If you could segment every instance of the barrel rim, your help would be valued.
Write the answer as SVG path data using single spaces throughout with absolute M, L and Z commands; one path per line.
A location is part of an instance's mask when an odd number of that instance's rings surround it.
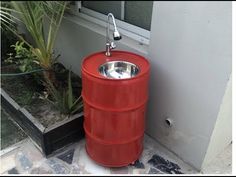
M 150 68 L 150 63 L 147 58 L 144 57 L 138 54 L 132 52 L 120 50 L 116 50 L 111 52 L 120 53 L 118 52 L 126 53 L 132 55 L 136 55 L 138 57 L 143 59 L 147 64 L 147 66 L 144 72 L 141 70 L 139 74 L 138 74 L 134 77 L 130 78 L 118 79 L 111 78 L 107 78 L 104 76 L 100 75 L 96 75 L 91 73 L 84 67 L 84 63 L 86 60 L 86 59 L 90 58 L 95 55 L 102 54 L 105 52 L 103 51 L 101 51 L 93 53 L 83 58 L 81 69 L 82 71 L 83 72 L 87 74 L 96 78 L 101 79 L 107 81 L 117 82 L 120 81 L 125 81 L 139 79 L 139 78 L 145 76 L 143 75 L 149 74 Z

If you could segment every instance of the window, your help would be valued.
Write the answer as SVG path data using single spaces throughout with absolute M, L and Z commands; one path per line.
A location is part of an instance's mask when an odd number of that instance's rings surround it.
M 86 8 L 103 14 L 106 15 L 110 12 L 114 14 L 115 18 L 128 23 L 139 27 L 150 31 L 151 21 L 152 11 L 153 1 L 82 1 L 82 6 L 81 11 L 86 13 L 87 12 L 88 14 L 88 11 L 82 9 Z
M 106 28 L 107 16 L 108 13 L 113 13 L 116 19 L 116 23 L 118 28 L 122 35 L 126 36 L 137 41 L 141 45 L 146 44 L 144 45 L 149 45 L 150 35 L 151 21 L 152 13 L 153 1 L 72 1 L 70 4 L 70 8 L 69 13 L 85 19 L 90 22 L 97 24 Z

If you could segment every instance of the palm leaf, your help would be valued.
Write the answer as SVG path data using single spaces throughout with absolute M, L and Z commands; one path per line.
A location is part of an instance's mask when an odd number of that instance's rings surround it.
M 40 56 L 38 51 L 36 53 L 40 66 L 50 68 L 53 62 L 53 48 L 55 44 L 55 40 L 63 17 L 67 2 L 47 1 L 19 1 L 21 2 L 14 1 L 10 2 L 12 9 L 7 9 L 8 12 L 14 12 L 18 15 L 20 20 L 26 27 L 34 41 L 38 50 L 40 50 Z M 5 22 L 5 26 L 6 25 L 10 26 L 10 22 L 6 21 L 13 18 L 5 12 L 6 10 L 2 13 L 2 7 L 1 9 L 1 21 Z M 43 25 L 46 18 L 50 21 L 48 31 L 45 31 Z M 48 34 L 45 40 L 44 31 Z M 16 31 L 13 33 L 16 34 Z M 10 17 L 12 18 L 5 18 Z

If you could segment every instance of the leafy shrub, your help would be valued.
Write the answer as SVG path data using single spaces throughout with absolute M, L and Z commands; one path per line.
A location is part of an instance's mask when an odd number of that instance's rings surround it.
M 17 41 L 15 44 L 16 45 L 11 45 L 12 48 L 14 48 L 14 52 L 9 54 L 8 53 L 9 57 L 5 60 L 6 63 L 11 64 L 16 64 L 22 72 L 32 71 L 34 68 L 38 67 L 38 63 L 36 62 L 36 58 L 33 54 L 31 49 L 26 47 L 24 42 Z

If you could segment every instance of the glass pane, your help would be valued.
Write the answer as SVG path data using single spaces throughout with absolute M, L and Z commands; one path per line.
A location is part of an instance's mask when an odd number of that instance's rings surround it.
M 129 23 L 140 27 L 145 29 L 150 30 L 151 23 L 152 11 L 153 1 L 125 1 L 125 21 Z
M 118 19 L 121 19 L 121 1 L 82 1 L 82 6 L 104 14 L 107 15 L 109 12 L 113 13 L 114 17 Z

